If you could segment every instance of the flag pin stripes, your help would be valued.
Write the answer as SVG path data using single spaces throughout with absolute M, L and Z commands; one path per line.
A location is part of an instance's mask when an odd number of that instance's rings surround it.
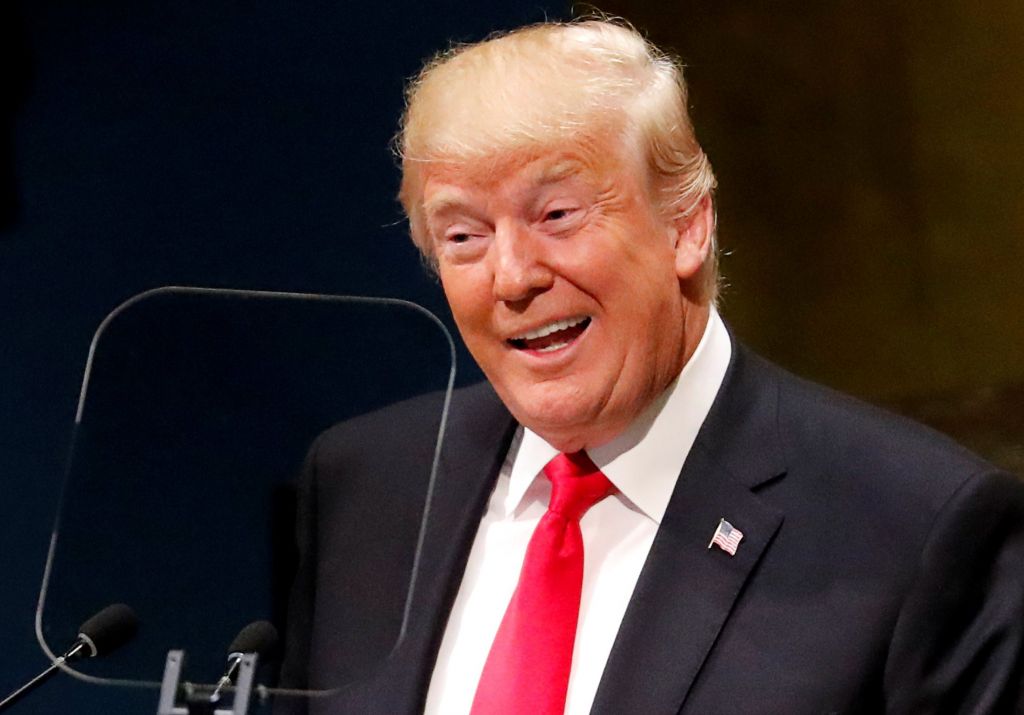
M 709 551 L 713 546 L 717 546 L 731 556 L 735 555 L 738 546 L 744 535 L 740 530 L 734 527 L 722 517 L 717 526 L 711 541 L 708 544 Z

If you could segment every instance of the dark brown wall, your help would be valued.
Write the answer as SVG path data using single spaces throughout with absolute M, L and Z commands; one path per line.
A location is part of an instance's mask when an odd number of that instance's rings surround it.
M 1007 464 L 1024 464 L 1024 278 L 1024 3 L 956 0 L 894 3 L 882 0 L 771 3 L 618 1 L 603 3 L 602 10 L 625 17 L 687 62 L 695 123 L 719 177 L 719 219 L 724 273 L 730 285 L 724 294 L 723 310 L 745 340 L 796 372 L 928 419 Z

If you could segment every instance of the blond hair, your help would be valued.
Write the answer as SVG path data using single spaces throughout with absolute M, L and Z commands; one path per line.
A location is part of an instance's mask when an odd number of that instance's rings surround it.
M 421 211 L 423 167 L 440 164 L 459 164 L 537 151 L 609 131 L 617 132 L 643 155 L 660 209 L 673 217 L 687 217 L 707 198 L 712 198 L 716 183 L 711 165 L 696 139 L 687 108 L 687 90 L 680 63 L 645 40 L 636 30 L 619 21 L 588 20 L 572 22 L 536 24 L 442 53 L 426 64 L 406 90 L 406 109 L 395 145 L 404 170 L 399 197 L 409 219 L 412 238 L 428 261 L 433 262 L 432 248 Z M 704 298 L 713 301 L 717 288 L 717 256 L 713 247 L 697 280 Z

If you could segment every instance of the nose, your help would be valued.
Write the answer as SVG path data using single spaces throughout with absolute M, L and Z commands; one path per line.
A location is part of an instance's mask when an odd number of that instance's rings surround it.
M 554 275 L 546 259 L 543 238 L 532 235 L 528 227 L 509 224 L 496 227 L 493 249 L 493 291 L 495 299 L 515 307 L 550 289 L 553 283 Z

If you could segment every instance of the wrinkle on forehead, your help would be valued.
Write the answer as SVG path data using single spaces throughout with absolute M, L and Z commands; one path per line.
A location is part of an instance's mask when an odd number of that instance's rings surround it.
M 546 157 L 516 168 L 514 163 L 508 170 L 487 172 L 450 170 L 427 176 L 422 204 L 425 217 L 430 220 L 449 214 L 466 213 L 475 213 L 481 200 L 485 203 L 498 194 L 505 194 L 509 187 L 505 182 L 514 182 L 512 191 L 519 194 L 517 201 L 535 194 L 545 189 L 579 177 L 592 184 L 596 184 L 600 173 L 579 158 L 567 156 L 557 156 L 548 161 Z
M 438 160 L 422 163 L 420 168 L 424 189 L 429 183 L 437 187 L 444 184 L 469 186 L 484 191 L 494 191 L 504 182 L 513 177 L 537 186 L 555 184 L 575 176 L 595 176 L 619 172 L 617 167 L 638 166 L 637 158 L 630 156 L 631 142 L 623 140 L 619 133 L 603 132 L 597 135 L 582 134 L 569 141 L 565 140 L 513 150 L 497 151 L 479 158 L 452 160 Z M 434 203 L 433 196 L 424 198 L 424 208 L 429 211 Z

